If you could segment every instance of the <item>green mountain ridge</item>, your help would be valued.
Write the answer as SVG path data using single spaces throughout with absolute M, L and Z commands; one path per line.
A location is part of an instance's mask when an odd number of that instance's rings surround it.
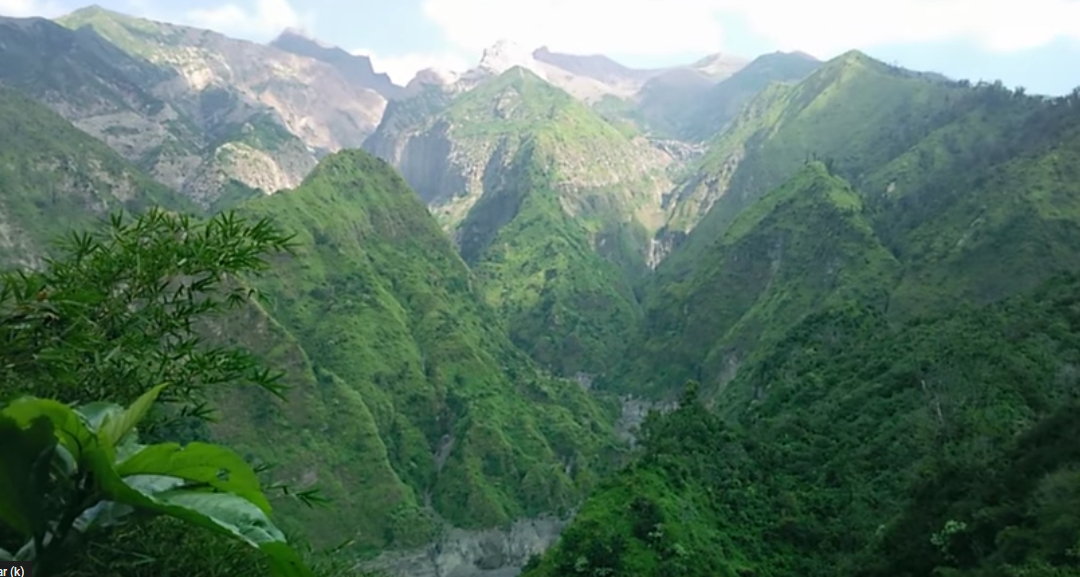
M 995 84 L 945 83 L 938 77 L 894 69 L 851 52 L 828 64 L 797 86 L 769 88 L 718 141 L 709 165 L 735 146 L 745 146 L 745 157 L 725 167 L 732 188 L 646 283 L 644 325 L 627 363 L 602 387 L 672 398 L 674 382 L 694 378 L 675 413 L 647 418 L 636 460 L 593 492 L 554 550 L 531 562 L 525 576 L 577 574 L 690 575 L 948 575 L 963 576 L 1075 575 L 1079 525 L 1075 512 L 1075 378 L 1078 225 L 1076 177 L 1080 91 L 1058 99 L 1033 98 Z M 906 89 L 870 104 L 867 87 Z M 872 105 L 890 109 L 889 117 L 869 113 Z
M 713 86 L 688 113 L 689 120 L 684 120 L 679 135 L 690 140 L 708 140 L 721 133 L 728 123 L 737 116 L 748 102 L 775 82 L 786 83 L 795 83 L 802 80 L 821 66 L 821 62 L 805 54 L 797 52 L 777 52 L 758 57 L 730 77 Z
M 432 87 L 409 100 L 395 102 L 365 148 L 399 167 L 453 237 L 464 258 L 477 272 L 488 302 L 500 310 L 517 342 L 542 365 L 564 376 L 602 373 L 623 346 L 618 336 L 631 328 L 638 317 L 630 281 L 646 272 L 648 237 L 658 224 L 659 193 L 664 189 L 666 156 L 632 134 L 625 134 L 566 93 L 522 68 L 514 68 L 463 93 L 449 96 Z
M 1075 418 L 1076 300 L 1080 287 L 1074 278 L 1052 280 L 1036 292 L 983 308 L 959 308 L 948 315 L 895 327 L 879 314 L 851 307 L 807 317 L 777 346 L 741 371 L 715 402 L 721 416 L 704 409 L 692 388 L 674 414 L 651 417 L 643 427 L 643 449 L 633 465 L 603 482 L 584 505 L 558 545 L 524 572 L 525 577 L 579 573 L 653 575 L 874 575 L 1074 575 L 1072 551 L 1080 528 L 1075 513 Z
M 223 438 L 254 454 L 272 456 L 290 465 L 297 480 L 317 473 L 320 484 L 336 487 L 334 511 L 309 519 L 308 526 L 328 528 L 317 534 L 328 540 L 340 526 L 355 527 L 357 543 L 365 547 L 422 545 L 435 536 L 441 518 L 459 527 L 493 527 L 519 518 L 571 508 L 595 480 L 603 452 L 615 447 L 612 426 L 615 408 L 592 399 L 576 384 L 544 376 L 511 343 L 474 286 L 474 278 L 413 192 L 385 163 L 357 150 L 328 156 L 298 189 L 245 204 L 242 213 L 270 217 L 298 235 L 296 256 L 276 263 L 274 273 L 255 283 L 273 302 L 266 310 L 298 344 L 305 355 L 304 384 L 288 405 L 289 415 L 265 404 L 253 408 L 243 397 L 221 400 L 229 414 L 246 414 L 248 421 Z M 267 417 L 281 427 L 280 441 L 267 444 L 259 430 Z
M 872 303 L 883 306 L 899 271 L 898 263 L 880 241 L 864 214 L 863 198 L 848 183 L 828 173 L 824 163 L 816 162 L 807 165 L 783 186 L 771 192 L 740 214 L 721 238 L 710 247 L 708 258 L 699 260 L 690 277 L 665 284 L 643 303 L 647 314 L 634 350 L 640 352 L 615 380 L 627 386 L 637 375 L 655 379 L 642 390 L 663 390 L 667 383 L 698 379 L 711 386 L 725 384 L 751 352 L 782 336 L 795 319 L 820 307 L 845 302 Z
M 665 199 L 675 163 L 629 126 L 612 121 L 524 69 L 516 68 L 460 93 L 432 86 L 392 103 L 365 148 L 328 154 L 297 186 L 270 196 L 236 181 L 203 207 L 151 180 L 136 166 L 93 137 L 84 120 L 116 114 L 175 114 L 181 128 L 231 163 L 263 170 L 245 151 L 272 151 L 301 143 L 280 115 L 237 88 L 260 74 L 257 66 L 167 99 L 144 87 L 200 69 L 202 57 L 161 68 L 130 56 L 164 60 L 173 49 L 225 50 L 219 36 L 192 40 L 193 29 L 163 28 L 92 8 L 76 14 L 93 24 L 70 32 L 43 20 L 0 21 L 0 33 L 87 51 L 58 60 L 73 80 L 51 78 L 32 67 L 39 55 L 24 49 L 0 65 L 0 83 L 60 98 L 43 104 L 0 86 L 0 203 L 0 265 L 27 267 L 40 263 L 50 237 L 84 227 L 109 210 L 162 204 L 188 213 L 236 205 L 241 216 L 270 218 L 296 238 L 296 253 L 276 258 L 268 274 L 244 280 L 268 297 L 204 328 L 213 340 L 252 349 L 292 385 L 284 404 L 260 389 L 229 389 L 213 397 L 224 419 L 184 435 L 228 444 L 250 461 L 277 463 L 273 476 L 301 490 L 317 485 L 332 500 L 329 508 L 307 508 L 288 498 L 275 500 L 282 524 L 323 546 L 352 541 L 339 555 L 350 564 L 396 549 L 413 548 L 436 572 L 504 570 L 538 542 L 519 530 L 450 536 L 450 528 L 492 530 L 538 515 L 575 516 L 555 547 L 529 562 L 524 577 L 567 575 L 807 577 L 1075 577 L 1080 543 L 1077 363 L 1080 358 L 1080 90 L 1056 100 L 894 68 L 852 50 L 796 81 L 766 82 L 750 68 L 713 88 L 744 104 L 709 109 L 715 120 L 740 110 Z M 616 438 L 631 429 L 634 404 L 659 406 L 678 396 L 678 409 L 645 418 L 630 459 Z M 75 126 L 50 109 L 81 105 Z M 99 27 L 128 52 L 124 57 L 96 34 Z

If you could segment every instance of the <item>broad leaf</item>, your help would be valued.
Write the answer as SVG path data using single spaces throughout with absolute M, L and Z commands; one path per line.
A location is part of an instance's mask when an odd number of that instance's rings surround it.
M 259 507 L 268 516 L 271 511 L 270 505 L 262 491 L 256 473 L 237 453 L 224 447 L 203 443 L 193 442 L 184 446 L 174 443 L 160 444 L 146 447 L 117 465 L 117 474 L 124 478 L 130 475 L 164 475 L 182 478 L 188 481 L 205 484 L 219 491 L 236 494 Z
M 119 415 L 110 415 L 98 432 L 99 439 L 110 447 L 114 447 L 142 420 L 167 384 L 163 383 L 152 388 L 144 393 Z
M 128 505 L 111 501 L 101 501 L 92 507 L 84 511 L 74 522 L 72 526 L 76 530 L 84 533 L 92 529 L 114 526 L 124 522 L 130 514 L 134 512 L 134 508 Z
M 52 425 L 47 417 L 41 416 L 33 419 L 25 429 L 9 416 L 0 415 L 0 438 L 5 439 L 0 445 L 0 520 L 28 538 L 40 533 L 46 525 L 44 509 L 44 497 L 47 490 L 48 470 L 57 442 Z
M 84 451 L 96 444 L 96 438 L 87 428 L 80 417 L 69 407 L 55 400 L 24 397 L 14 401 L 0 411 L 0 415 L 6 415 L 15 421 L 20 428 L 26 428 L 34 420 L 39 417 L 45 417 L 51 421 L 57 439 L 65 447 L 76 462 L 81 462 Z
M 280 577 L 309 577 L 313 574 L 306 568 L 297 555 L 288 545 L 283 534 L 277 529 L 259 506 L 237 495 L 226 493 L 212 493 L 179 489 L 159 492 L 154 489 L 176 485 L 177 479 L 166 476 L 144 475 L 122 479 L 109 461 L 106 452 L 98 448 L 88 452 L 88 458 L 103 491 L 111 500 L 158 513 L 168 515 L 243 541 L 266 552 L 276 575 Z
M 0 561 L 15 561 L 15 557 L 11 553 L 4 549 L 0 547 Z
M 97 435 L 101 429 L 102 425 L 110 418 L 123 412 L 123 407 L 115 403 L 99 401 L 78 406 L 73 409 L 90 432 Z

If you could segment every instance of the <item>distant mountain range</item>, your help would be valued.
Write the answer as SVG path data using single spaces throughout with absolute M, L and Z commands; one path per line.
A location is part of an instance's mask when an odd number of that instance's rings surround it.
M 1074 501 L 1073 442 L 1028 469 L 1016 453 L 1040 427 L 1064 427 L 1077 389 L 1075 283 L 1055 276 L 1080 271 L 1080 92 L 1056 100 L 889 66 L 854 50 L 823 63 L 801 52 L 764 54 L 752 59 L 715 54 L 688 65 L 647 70 L 629 68 L 601 55 L 578 56 L 498 42 L 469 71 L 422 70 L 404 87 L 375 71 L 370 61 L 290 29 L 266 45 L 89 7 L 55 20 L 0 18 L 0 262 L 7 267 L 41 267 L 50 239 L 120 208 L 137 212 L 154 203 L 202 217 L 226 209 L 274 220 L 296 235 L 297 248 L 259 278 L 241 279 L 270 297 L 208 327 L 213 337 L 242 344 L 288 374 L 288 405 L 252 390 L 224 390 L 214 403 L 231 418 L 196 432 L 256 459 L 284 463 L 279 475 L 298 486 L 325 486 L 334 506 L 310 509 L 284 498 L 277 510 L 288 528 L 303 529 L 318 546 L 351 539 L 350 564 L 363 560 L 401 575 L 488 575 L 526 568 L 528 577 L 565 575 L 888 576 L 894 561 L 908 575 L 999 575 L 985 568 L 1042 556 L 1042 576 L 1070 563 L 1077 529 L 1051 513 Z M 948 542 L 943 527 L 962 519 L 981 529 Z M 998 479 L 1030 470 L 1060 481 Z M 549 547 L 575 512 L 565 537 L 545 556 L 528 559 Z M 673 418 L 646 417 L 650 408 L 677 411 Z

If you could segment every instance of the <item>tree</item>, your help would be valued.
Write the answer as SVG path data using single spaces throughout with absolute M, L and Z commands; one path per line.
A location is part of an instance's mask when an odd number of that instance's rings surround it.
M 75 233 L 58 245 L 59 256 L 47 260 L 44 270 L 11 272 L 0 276 L 0 401 L 26 394 L 72 403 L 87 403 L 104 399 L 127 405 L 157 383 L 171 384 L 160 400 L 180 406 L 182 415 L 206 416 L 205 393 L 209 387 L 252 382 L 281 396 L 280 374 L 264 369 L 247 350 L 207 345 L 200 333 L 201 323 L 212 316 L 246 304 L 255 292 L 245 287 L 241 277 L 256 274 L 268 268 L 267 255 L 291 249 L 290 239 L 265 219 L 250 224 L 227 212 L 205 221 L 156 209 L 132 219 L 116 213 L 97 233 Z
M 207 394 L 211 388 L 234 384 L 255 384 L 281 396 L 280 374 L 263 368 L 251 354 L 235 347 L 213 346 L 204 340 L 207 319 L 249 304 L 255 295 L 243 280 L 268 268 L 268 255 L 291 250 L 291 240 L 268 221 L 246 222 L 227 212 L 205 221 L 154 209 L 140 216 L 112 215 L 96 233 L 74 233 L 62 242 L 40 270 L 0 274 L 0 407 L 48 406 L 52 417 L 68 410 L 118 411 L 117 406 L 101 404 L 104 399 L 130 405 L 161 383 L 159 401 L 142 412 L 139 441 L 168 440 L 171 418 L 208 419 Z M 143 556 L 137 570 L 157 576 L 180 565 L 185 571 L 220 570 L 216 561 L 227 556 L 233 563 L 226 575 L 262 574 L 262 562 L 204 531 L 185 529 L 149 504 L 142 501 L 139 514 L 125 517 L 126 523 L 98 526 L 98 531 L 68 533 L 87 538 L 79 558 L 108 570 L 110 561 L 128 557 L 164 539 L 176 545 L 154 558 Z M 80 510 L 52 485 L 89 475 L 95 479 L 122 461 L 71 462 L 47 440 L 87 417 L 67 418 L 58 421 L 6 423 L 0 445 L 6 450 L 28 434 L 39 443 L 35 463 L 59 463 L 66 476 L 53 471 L 33 477 L 35 489 L 50 495 L 43 501 L 69 512 Z M 116 482 L 114 475 L 110 487 L 100 487 L 100 503 L 142 499 Z M 0 522 L 0 543 L 20 548 L 16 533 L 26 533 Z M 199 452 L 209 446 L 188 444 Z M 44 515 L 53 523 L 62 520 Z

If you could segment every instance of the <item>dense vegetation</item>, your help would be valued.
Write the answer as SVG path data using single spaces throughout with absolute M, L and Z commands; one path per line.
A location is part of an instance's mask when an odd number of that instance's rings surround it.
M 450 233 L 465 261 L 475 270 L 485 298 L 507 322 L 513 340 L 546 369 L 563 376 L 604 373 L 623 353 L 621 336 L 631 330 L 639 316 L 630 283 L 647 272 L 645 258 L 648 239 L 659 215 L 655 200 L 666 179 L 658 155 L 638 139 L 603 120 L 594 110 L 519 66 L 485 80 L 471 90 L 452 96 L 431 88 L 391 104 L 378 130 L 365 144 L 365 148 L 391 158 L 397 137 L 407 149 L 439 151 L 423 158 L 432 165 L 419 169 L 403 159 L 401 168 Z
M 357 544 L 368 548 L 426 543 L 440 528 L 441 519 L 465 527 L 502 525 L 515 518 L 571 508 L 602 470 L 603 455 L 613 446 L 614 406 L 591 398 L 575 384 L 545 376 L 511 343 L 494 311 L 484 303 L 475 279 L 418 198 L 386 163 L 358 150 L 329 155 L 297 190 L 246 204 L 244 214 L 270 218 L 296 234 L 293 254 L 274 261 L 273 271 L 254 282 L 271 301 L 264 309 L 284 336 L 259 348 L 293 371 L 298 384 L 287 411 L 248 395 L 220 400 L 238 420 L 218 433 L 252 455 L 285 465 L 282 474 L 297 480 L 319 470 L 319 483 L 334 508 L 298 512 L 323 544 L 340 538 L 339 526 L 354 527 Z M 263 431 L 259 423 L 275 422 L 274 432 Z M 227 332 L 249 325 L 239 319 Z M 290 341 L 299 344 L 300 351 L 284 346 Z
M 228 177 L 212 211 L 236 204 L 238 212 L 207 218 L 146 209 L 154 204 L 197 213 L 191 204 L 43 106 L 0 87 L 0 265 L 14 269 L 0 284 L 0 558 L 40 554 L 50 574 L 205 575 L 334 574 L 381 550 L 437 543 L 449 527 L 492 528 L 542 513 L 577 514 L 556 547 L 530 562 L 525 576 L 1071 577 L 1080 573 L 1080 92 L 1054 100 L 897 69 L 853 51 L 823 65 L 797 54 L 768 55 L 702 94 L 699 110 L 678 94 L 679 118 L 664 130 L 711 142 L 679 188 L 661 202 L 662 168 L 633 127 L 612 121 L 519 67 L 457 95 L 432 88 L 391 104 L 376 140 L 395 147 L 397 131 L 446 140 L 454 160 L 484 174 L 477 190 L 455 191 L 441 223 L 388 164 L 358 150 L 327 155 L 298 188 L 270 196 Z M 221 122 L 208 145 L 240 144 L 269 152 L 300 146 L 270 115 L 242 115 L 243 122 Z M 616 440 L 617 393 L 679 400 L 673 412 L 648 415 L 629 461 Z M 162 30 L 91 9 L 68 19 L 68 26 L 92 25 L 130 52 L 148 51 Z M 97 100 L 115 99 L 118 79 L 62 61 Z M 678 242 L 654 273 L 644 266 L 652 232 L 662 223 Z M 648 121 L 642 108 L 610 99 L 596 106 L 608 117 Z M 0 82 L 39 89 L 33 68 L 7 67 Z M 230 90 L 208 90 L 199 97 L 227 108 L 241 102 Z M 136 212 L 82 233 L 96 217 L 122 207 Z M 161 105 L 134 88 L 118 107 Z M 83 27 L 79 46 L 105 47 Z M 171 477 L 164 488 L 138 477 L 147 473 Z M 335 548 L 333 563 L 303 544 Z M 62 232 L 67 240 L 48 251 L 46 241 Z
M 808 317 L 767 353 L 742 370 L 716 404 L 719 415 L 709 411 L 687 390 L 679 410 L 661 417 L 655 413 L 642 428 L 642 454 L 633 465 L 603 484 L 582 510 L 558 547 L 527 575 L 930 575 L 934 569 L 950 575 L 1077 575 L 1080 516 L 1076 516 L 1077 400 L 1075 365 L 1080 354 L 1080 278 L 1053 279 L 1036 292 L 983 308 L 963 307 L 950 314 L 893 327 L 880 312 L 851 306 Z
M 642 448 L 635 462 L 595 491 L 553 552 L 533 562 L 528 575 L 973 575 L 985 576 L 1080 574 L 1080 517 L 1076 513 L 1076 388 L 1078 269 L 1077 160 L 1080 92 L 1058 99 L 1033 98 L 993 85 L 952 84 L 885 67 L 853 53 L 828 64 L 799 86 L 769 88 L 722 139 L 747 148 L 734 169 L 704 161 L 707 186 L 728 187 L 709 215 L 648 282 L 642 354 L 604 386 L 673 396 L 672 383 L 701 379 L 701 407 L 685 394 L 679 411 L 652 416 L 642 429 Z M 887 148 L 843 142 L 838 136 L 876 139 L 872 113 L 844 120 L 862 95 L 844 85 L 885 86 L 911 91 L 903 102 L 909 132 L 890 133 Z M 895 130 L 896 117 L 881 117 L 881 130 Z M 824 106 L 822 94 L 847 105 Z
M 101 231 L 71 236 L 42 270 L 9 272 L 0 277 L 0 429 L 1 433 L 0 558 L 35 561 L 37 571 L 48 576 L 97 569 L 159 575 L 175 569 L 217 571 L 220 563 L 242 574 L 266 574 L 263 560 L 207 533 L 192 532 L 193 548 L 172 550 L 163 557 L 147 556 L 156 538 L 191 532 L 169 521 L 182 520 L 262 550 L 274 576 L 311 575 L 270 519 L 271 507 L 254 469 L 232 450 L 212 444 L 187 442 L 177 434 L 185 423 L 209 418 L 207 400 L 216 388 L 248 382 L 280 395 L 279 376 L 260 367 L 256 359 L 241 349 L 208 347 L 196 329 L 198 322 L 243 304 L 250 294 L 238 278 L 264 269 L 266 255 L 288 248 L 288 239 L 266 222 L 244 223 L 227 214 L 202 222 L 155 209 L 131 221 L 116 213 Z M 120 550 L 107 546 L 119 533 L 129 539 Z

